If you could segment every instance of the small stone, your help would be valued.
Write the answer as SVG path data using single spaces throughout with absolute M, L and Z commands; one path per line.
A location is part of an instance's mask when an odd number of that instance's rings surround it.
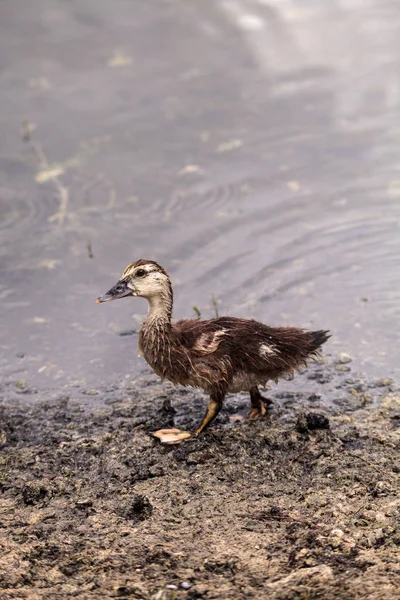
M 89 508 L 93 506 L 93 503 L 91 499 L 83 499 L 75 502 L 75 506 L 80 509 Z
M 186 590 L 190 589 L 192 586 L 192 584 L 186 581 L 185 581 L 181 583 L 181 587 Z
M 173 584 L 169 584 L 165 586 L 166 589 L 171 590 L 177 590 L 178 588 L 179 587 Z
M 384 387 L 392 385 L 395 383 L 393 379 L 391 378 L 381 378 L 376 380 L 375 380 L 374 384 L 370 387 Z
M 318 413 L 305 413 L 307 414 L 302 414 L 298 417 L 296 425 L 296 430 L 301 433 L 305 433 L 308 431 L 325 429 L 329 429 L 330 427 L 329 419 L 324 414 Z
M 337 548 L 341 546 L 343 539 L 344 535 L 345 535 L 343 531 L 339 529 L 335 529 L 330 532 L 328 539 L 330 544 L 333 548 Z
M 351 370 L 349 366 L 341 364 L 337 364 L 335 367 L 336 370 L 340 372 L 349 372 Z
M 330 427 L 329 419 L 324 414 L 318 413 L 309 413 L 306 415 L 307 421 L 307 425 L 309 430 L 329 429 Z
M 342 353 L 338 356 L 340 357 L 334 362 L 337 364 L 347 364 L 353 361 L 350 355 L 346 353 Z

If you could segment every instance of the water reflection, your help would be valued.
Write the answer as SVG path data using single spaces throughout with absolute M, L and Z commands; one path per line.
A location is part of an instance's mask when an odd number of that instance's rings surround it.
M 127 263 L 141 256 L 156 259 L 171 271 L 175 284 L 176 316 L 191 316 L 193 304 L 205 315 L 213 314 L 211 294 L 218 299 L 221 312 L 256 317 L 272 324 L 286 323 L 333 329 L 330 352 L 349 351 L 359 367 L 374 375 L 399 373 L 393 346 L 399 314 L 400 189 L 399 38 L 400 13 L 394 2 L 344 0 L 340 2 L 294 1 L 147 2 L 135 7 L 123 0 L 112 3 L 83 0 L 78 6 L 41 0 L 21 11 L 15 3 L 4 3 L 1 9 L 1 128 L 4 133 L 0 158 L 1 366 L 4 376 L 25 378 L 39 386 L 74 380 L 92 382 L 131 376 L 143 367 L 136 357 L 135 338 L 117 334 L 136 327 L 146 305 L 140 300 L 102 307 L 93 305 L 98 294 L 111 285 Z M 32 140 L 22 141 L 18 131 L 23 117 L 29 120 Z M 63 198 L 60 185 L 69 193 Z

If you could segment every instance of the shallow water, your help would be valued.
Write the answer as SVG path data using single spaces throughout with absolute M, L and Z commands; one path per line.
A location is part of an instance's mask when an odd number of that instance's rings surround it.
M 2 378 L 25 380 L 41 388 L 76 381 L 88 384 L 134 376 L 145 367 L 136 357 L 136 336 L 118 334 L 137 328 L 146 305 L 137 299 L 96 306 L 93 300 L 112 286 L 126 265 L 138 257 L 154 258 L 171 272 L 175 293 L 175 316 L 192 316 L 194 304 L 206 316 L 213 315 L 213 296 L 221 312 L 257 318 L 269 323 L 331 329 L 334 335 L 325 348 L 330 353 L 349 352 L 355 367 L 373 376 L 399 375 L 396 346 L 400 309 L 400 158 L 400 9 L 398 3 L 379 0 L 303 1 L 277 0 L 165 1 L 82 0 L 78 3 L 7 0 L 0 6 L 0 123 L 1 129 L 0 174 L 0 363 Z

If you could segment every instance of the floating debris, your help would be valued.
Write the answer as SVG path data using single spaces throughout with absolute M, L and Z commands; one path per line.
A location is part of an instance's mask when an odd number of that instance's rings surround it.
M 57 179 L 60 175 L 64 174 L 65 170 L 62 166 L 52 165 L 43 168 L 36 174 L 35 179 L 37 183 L 45 183 L 49 181 L 53 181 Z
M 38 324 L 44 324 L 48 322 L 48 319 L 47 319 L 43 317 L 36 316 L 31 319 L 28 320 L 28 322 Z
M 130 66 L 132 63 L 132 59 L 127 55 L 123 52 L 119 50 L 116 50 L 111 58 L 107 61 L 107 65 L 111 67 L 117 67 Z
M 188 164 L 179 171 L 178 175 L 182 176 L 190 174 L 204 174 L 204 170 L 200 167 L 198 165 L 192 164 Z
M 243 141 L 239 139 L 235 139 L 224 143 L 220 143 L 217 148 L 217 152 L 222 153 L 237 149 L 243 146 Z
M 288 181 L 287 184 L 287 186 L 291 191 L 296 193 L 300 191 L 301 187 L 298 181 Z

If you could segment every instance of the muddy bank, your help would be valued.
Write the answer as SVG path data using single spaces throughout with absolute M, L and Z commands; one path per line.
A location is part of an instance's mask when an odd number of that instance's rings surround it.
M 267 394 L 275 402 L 265 421 L 248 422 L 239 418 L 248 410 L 246 396 L 231 397 L 214 427 L 200 439 L 174 447 L 163 447 L 148 433 L 161 426 L 191 427 L 201 416 L 205 401 L 197 391 L 175 390 L 150 376 L 128 384 L 82 391 L 106 399 L 103 408 L 83 408 L 77 388 L 49 394 L 24 394 L 22 403 L 13 398 L 15 382 L 2 387 L 0 410 L 0 518 L 1 530 L 0 594 L 3 599 L 130 598 L 161 600 L 205 598 L 209 599 L 378 598 L 400 598 L 399 455 L 400 393 L 391 380 L 365 381 L 347 372 L 344 364 L 315 365 L 297 378 L 309 392 L 287 392 L 285 381 Z M 307 429 L 322 422 L 305 416 L 309 413 L 321 413 L 329 417 L 330 429 Z

